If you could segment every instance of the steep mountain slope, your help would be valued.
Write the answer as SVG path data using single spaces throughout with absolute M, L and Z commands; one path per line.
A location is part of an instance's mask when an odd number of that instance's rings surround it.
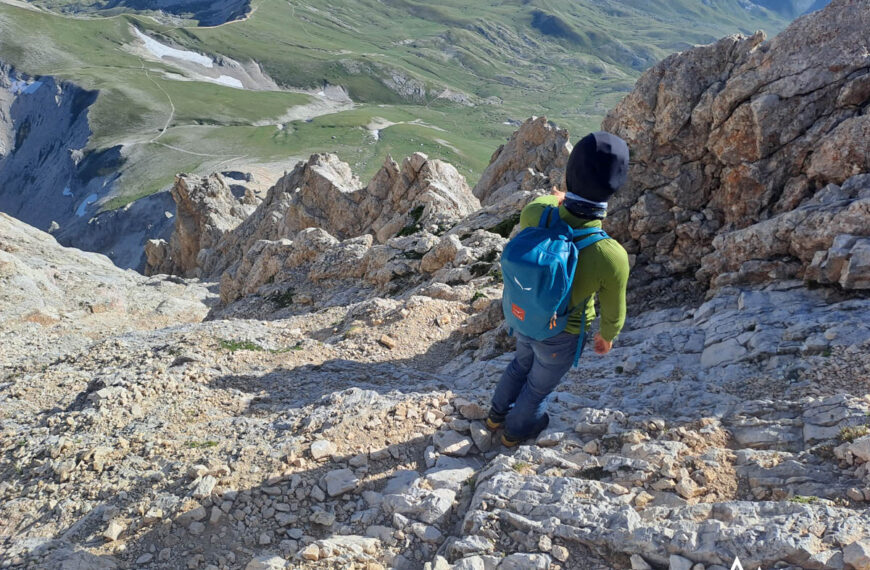
M 870 305 L 823 291 L 807 291 L 797 282 L 720 292 L 703 305 L 634 314 L 614 353 L 605 359 L 587 355 L 556 394 L 550 407 L 554 426 L 536 441 L 511 452 L 498 446 L 480 423 L 487 397 L 510 355 L 480 361 L 462 346 L 475 339 L 472 327 L 490 301 L 467 288 L 441 284 L 419 294 L 377 295 L 361 302 L 331 300 L 334 306 L 290 316 L 272 300 L 273 321 L 221 320 L 149 330 L 146 305 L 160 304 L 155 320 L 183 316 L 167 295 L 181 285 L 140 278 L 137 307 L 115 303 L 88 314 L 62 314 L 60 323 L 3 309 L 4 354 L 0 371 L 0 464 L 3 531 L 0 553 L 12 568 L 224 567 L 229 568 L 635 568 L 643 566 L 727 568 L 737 555 L 746 564 L 792 568 L 862 568 L 868 538 L 867 399 L 842 393 L 867 394 Z M 17 251 L 1 254 L 0 266 L 33 267 L 36 242 L 46 259 L 70 257 L 47 236 L 0 217 L 0 240 Z M 777 356 L 723 355 L 717 344 L 724 331 L 756 330 Z M 6 271 L 0 278 L 3 295 L 17 292 L 25 282 Z M 60 302 L 74 307 L 93 287 L 71 287 Z M 43 355 L 13 340 L 24 331 L 49 349 Z M 86 262 L 66 275 L 74 281 L 93 267 Z M 132 309 L 140 312 L 142 330 L 130 330 Z M 314 307 L 328 306 L 330 293 L 321 292 Z

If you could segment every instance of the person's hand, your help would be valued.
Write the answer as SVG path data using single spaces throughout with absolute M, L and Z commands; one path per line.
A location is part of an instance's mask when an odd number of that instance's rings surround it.
M 562 204 L 565 198 L 566 194 L 566 193 L 559 190 L 554 186 L 551 191 L 551 195 L 556 196 L 558 199 L 559 204 Z
M 611 351 L 612 347 L 612 341 L 608 341 L 601 337 L 599 333 L 595 333 L 594 338 L 594 350 L 597 354 L 601 355 L 605 355 Z

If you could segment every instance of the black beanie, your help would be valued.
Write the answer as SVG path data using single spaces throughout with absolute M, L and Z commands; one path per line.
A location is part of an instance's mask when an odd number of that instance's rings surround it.
M 568 161 L 566 172 L 567 191 L 592 202 L 607 202 L 611 195 L 623 185 L 627 178 L 629 159 L 629 150 L 625 141 L 618 136 L 605 132 L 595 132 L 586 136 L 573 148 Z M 570 201 L 570 196 L 565 197 Z

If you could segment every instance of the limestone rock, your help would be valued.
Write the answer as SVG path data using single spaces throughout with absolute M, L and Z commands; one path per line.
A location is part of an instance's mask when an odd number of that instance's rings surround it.
M 434 524 L 441 521 L 451 509 L 457 493 L 449 489 L 426 490 L 416 484 L 403 493 L 385 495 L 382 505 L 385 511 L 413 517 L 427 524 Z
M 238 201 L 220 173 L 205 177 L 178 175 L 171 191 L 172 197 L 176 204 L 175 227 L 169 242 L 162 241 L 150 241 L 146 246 L 146 275 L 161 273 L 193 277 L 201 274 L 199 258 L 203 250 L 207 251 L 214 247 L 224 234 L 238 226 L 253 210 L 254 204 Z
M 126 525 L 122 521 L 118 520 L 112 520 L 109 524 L 106 529 L 103 533 L 103 537 L 110 541 L 116 541 L 122 533 L 127 529 Z
M 870 569 L 870 541 L 856 541 L 850 544 L 843 549 L 843 562 L 850 568 L 857 570 L 866 570 Z
M 287 562 L 279 556 L 272 554 L 263 554 L 255 557 L 245 566 L 245 570 L 282 570 L 287 568 Z
M 316 460 L 319 460 L 330 456 L 336 453 L 335 445 L 330 441 L 321 439 L 316 441 L 312 444 L 310 449 L 312 457 Z
M 733 282 L 764 282 L 798 276 L 824 283 L 835 283 L 849 289 L 863 289 L 868 287 L 870 239 L 861 235 L 867 228 L 866 220 L 870 215 L 870 175 L 861 175 L 849 180 L 842 188 L 831 185 L 797 208 L 739 230 L 722 233 L 713 240 L 714 251 L 703 258 L 699 275 L 714 278 L 715 285 L 727 285 Z M 776 260 L 789 257 L 796 259 L 793 265 L 784 265 Z M 835 201 L 827 197 L 837 196 Z
M 837 234 L 868 235 L 866 205 L 830 204 L 817 213 L 792 211 L 831 184 L 843 184 L 856 175 L 868 171 L 868 122 L 857 101 L 866 99 L 866 29 L 870 21 L 870 10 L 861 2 L 835 1 L 822 11 L 800 19 L 767 43 L 763 35 L 733 36 L 671 56 L 647 71 L 638 81 L 635 88 L 608 116 L 601 127 L 624 138 L 633 152 L 628 185 L 613 197 L 606 229 L 637 257 L 637 266 L 643 269 L 633 277 L 650 280 L 657 275 L 702 270 L 698 277 L 705 283 L 724 273 L 736 273 L 730 279 L 766 280 L 800 276 L 816 253 L 828 250 Z M 832 38 L 827 31 L 835 27 L 839 33 Z M 747 246 L 741 252 L 738 240 Z
M 508 142 L 497 149 L 490 162 L 474 189 L 474 194 L 484 206 L 493 205 L 507 196 L 522 190 L 544 189 L 548 191 L 553 187 L 564 190 L 564 170 L 572 148 L 567 131 L 559 129 L 547 121 L 546 117 L 533 117 L 524 123 L 510 138 Z
M 355 489 L 359 481 L 353 471 L 349 469 L 333 470 L 325 476 L 325 480 L 328 494 L 334 497 Z
M 433 439 L 435 446 L 440 452 L 448 455 L 461 456 L 467 455 L 474 446 L 473 440 L 469 437 L 452 430 L 445 430 L 436 433 Z

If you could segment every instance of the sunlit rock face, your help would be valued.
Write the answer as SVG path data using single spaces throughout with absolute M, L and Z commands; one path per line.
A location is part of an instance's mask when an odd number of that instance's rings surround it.
M 800 18 L 769 43 L 761 33 L 749 37 L 733 36 L 667 58 L 640 77 L 635 90 L 607 116 L 602 127 L 627 139 L 633 155 L 628 186 L 613 198 L 609 226 L 650 277 L 695 273 L 705 283 L 723 284 L 744 280 L 802 277 L 817 252 L 827 251 L 839 235 L 868 235 L 866 180 L 852 178 L 870 169 L 870 117 L 866 113 L 870 90 L 867 28 L 870 24 L 870 7 L 867 3 L 842 0 L 811 16 Z M 771 235 L 769 240 L 747 239 L 749 235 Z M 846 279 L 843 283 L 864 283 L 862 279 Z

